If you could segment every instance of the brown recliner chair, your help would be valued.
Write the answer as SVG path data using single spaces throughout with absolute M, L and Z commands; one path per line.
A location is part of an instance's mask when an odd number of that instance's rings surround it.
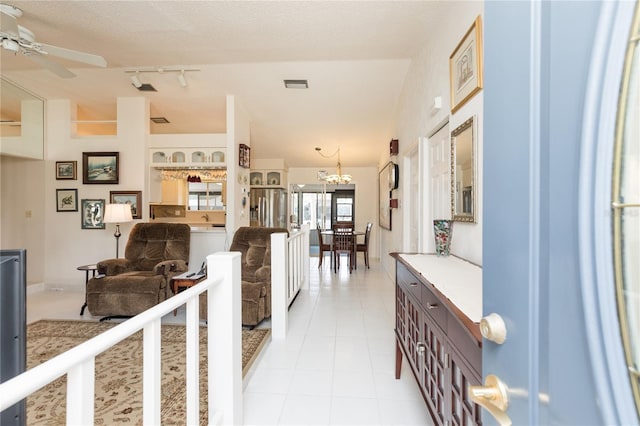
M 121 317 L 134 316 L 172 296 L 170 282 L 173 276 L 188 271 L 190 239 L 190 228 L 187 224 L 164 223 L 138 223 L 132 228 L 125 250 L 125 258 L 103 260 L 97 264 L 98 273 L 105 276 L 90 279 L 87 284 L 87 308 L 93 316 Z
M 272 233 L 289 233 L 283 228 L 246 227 L 240 227 L 235 233 L 229 251 L 241 252 L 242 308 L 242 326 L 254 327 L 266 318 L 271 317 L 271 252 L 270 239 Z M 200 317 L 206 320 L 206 299 L 203 294 L 200 300 Z

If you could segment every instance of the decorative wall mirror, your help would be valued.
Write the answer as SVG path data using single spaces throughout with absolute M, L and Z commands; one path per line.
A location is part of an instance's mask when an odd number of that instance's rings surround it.
M 471 117 L 458 127 L 451 132 L 451 213 L 453 221 L 475 222 L 476 175 L 475 157 L 475 144 L 474 117 Z

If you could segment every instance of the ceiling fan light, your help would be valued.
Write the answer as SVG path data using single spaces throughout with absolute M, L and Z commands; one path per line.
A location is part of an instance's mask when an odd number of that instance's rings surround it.
M 188 85 L 188 83 L 185 76 L 184 70 L 182 70 L 180 74 L 177 75 L 177 78 L 180 84 L 183 88 L 186 88 Z
M 138 73 L 135 73 L 137 74 L 131 76 L 131 80 L 134 87 L 139 88 L 142 86 L 142 82 L 140 80 L 138 76 Z

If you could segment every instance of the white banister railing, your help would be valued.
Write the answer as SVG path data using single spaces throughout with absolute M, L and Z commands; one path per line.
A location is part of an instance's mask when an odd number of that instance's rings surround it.
M 272 276 L 271 280 L 272 314 L 272 339 L 286 339 L 288 324 L 288 308 L 302 287 L 308 285 L 309 275 L 309 224 L 303 224 L 298 232 L 292 232 L 290 236 L 284 233 L 271 233 L 271 270 Z
M 241 302 L 240 289 L 241 273 L 240 253 L 218 253 L 207 256 L 207 279 L 95 337 L 5 382 L 0 385 L 0 412 L 67 373 L 67 425 L 94 424 L 95 357 L 143 328 L 143 425 L 160 425 L 161 391 L 160 351 L 161 345 L 160 333 L 162 317 L 186 303 L 187 359 L 186 373 L 187 425 L 199 424 L 199 295 L 207 290 L 208 312 L 208 408 L 209 424 L 242 425 Z

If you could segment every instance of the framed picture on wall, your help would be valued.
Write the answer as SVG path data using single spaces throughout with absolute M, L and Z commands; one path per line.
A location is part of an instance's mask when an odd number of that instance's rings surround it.
M 454 113 L 475 95 L 482 88 L 483 82 L 482 47 L 482 36 L 481 17 L 478 16 L 457 46 L 449 58 L 450 74 L 450 86 L 451 112 Z
M 56 180 L 77 180 L 77 161 L 56 161 Z
M 390 161 L 379 173 L 379 227 L 390 230 L 392 229 L 391 210 L 391 198 L 392 190 L 397 188 L 397 182 L 398 184 L 397 175 L 398 170 L 396 164 Z
M 105 229 L 104 219 L 105 201 L 104 199 L 81 199 L 81 229 Z
M 83 152 L 83 184 L 119 184 L 119 152 Z
M 141 191 L 110 191 L 110 204 L 127 204 L 131 206 L 131 210 L 133 219 L 142 219 L 141 210 L 142 206 L 141 197 Z
M 77 189 L 56 189 L 56 212 L 78 212 Z
M 239 144 L 239 166 L 245 168 L 250 168 L 250 147 L 245 144 Z

